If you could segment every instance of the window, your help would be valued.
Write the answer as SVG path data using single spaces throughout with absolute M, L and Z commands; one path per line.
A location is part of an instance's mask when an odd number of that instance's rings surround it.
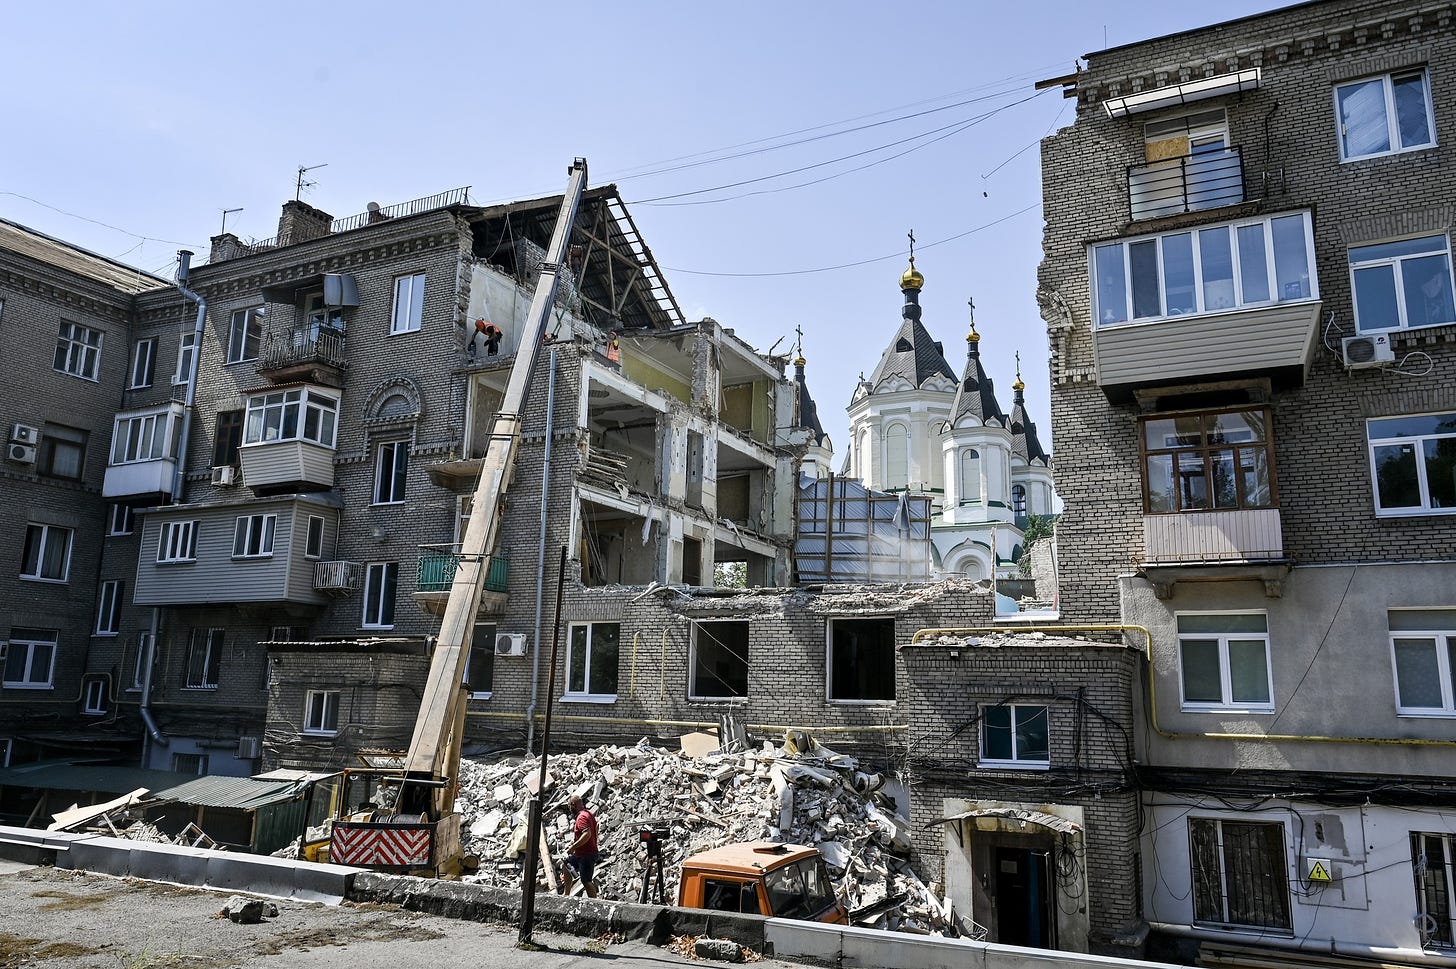
M 1268 650 L 1267 615 L 1260 613 L 1201 614 L 1178 614 L 1177 621 L 1182 693 L 1182 710 L 1187 711 L 1215 711 L 1272 712 L 1274 708 Z
M 1316 298 L 1312 230 L 1308 213 L 1299 213 L 1116 241 L 1091 247 L 1096 319 L 1100 327 Z
M 1363 332 L 1442 325 L 1456 322 L 1456 305 L 1453 301 L 1451 260 L 1448 236 L 1440 235 L 1354 247 L 1349 250 L 1356 328 Z
M 572 624 L 568 644 L 566 698 L 598 698 L 616 700 L 620 627 L 618 623 Z
M 1189 828 L 1195 921 L 1221 925 L 1286 930 L 1291 928 L 1288 884 L 1283 825 L 1276 822 L 1251 822 L 1204 818 L 1189 818 Z
M 729 700 L 746 698 L 748 690 L 749 656 L 749 623 L 744 621 L 693 622 L 692 633 L 692 656 L 689 695 L 691 699 Z
M 208 764 L 208 755 L 199 753 L 173 753 L 172 758 L 172 772 L 200 776 L 207 774 Z
M 53 364 L 55 371 L 69 374 L 93 381 L 98 380 L 99 362 L 103 336 L 102 331 L 71 322 L 61 321 Z
M 1130 213 L 1133 219 L 1145 219 L 1210 208 L 1243 201 L 1242 170 L 1238 150 L 1229 148 L 1227 117 L 1224 110 L 1216 109 L 1147 123 L 1144 129 L 1146 164 L 1129 168 Z
M 83 714 L 94 715 L 106 714 L 107 708 L 106 681 L 101 679 L 90 679 L 84 684 L 82 710 Z
M 492 693 L 496 626 L 488 624 L 475 625 L 462 679 L 474 699 L 488 699 Z
M 173 379 L 174 385 L 185 385 L 190 381 L 196 341 L 196 331 L 189 329 L 180 334 L 178 347 L 177 364 Z
M 277 518 L 276 514 L 257 514 L 236 518 L 233 552 L 233 558 L 252 558 L 271 557 Z
M 758 895 L 756 882 L 748 881 L 739 881 L 722 878 L 704 878 L 702 882 L 703 908 L 709 910 L 758 915 L 763 914 Z
M 160 529 L 157 556 L 157 563 L 188 562 L 195 561 L 196 557 L 198 522 L 194 521 L 162 522 Z
M 423 301 L 425 282 L 425 273 L 396 277 L 394 291 L 394 302 L 391 326 L 391 333 L 400 333 L 420 330 L 422 321 Z
M 1398 714 L 1408 716 L 1456 717 L 1456 609 L 1430 609 L 1426 610 L 1391 610 L 1388 615 L 1393 657 Z
M 1417 917 L 1415 921 L 1423 947 L 1451 947 L 1456 944 L 1456 922 L 1453 918 L 1452 898 L 1456 891 L 1456 836 L 1448 834 L 1412 832 L 1410 836 L 1412 865 L 1417 899 Z
M 981 457 L 978 450 L 970 448 L 960 450 L 960 505 L 979 504 L 982 498 L 981 465 Z
M 73 529 L 59 526 L 32 523 L 27 525 L 20 577 L 38 581 L 67 582 L 73 535 Z
M 45 425 L 38 458 L 40 473 L 48 476 L 73 480 L 81 480 L 84 472 L 85 452 L 88 435 L 84 430 L 49 423 Z
M 1049 708 L 1041 705 L 1001 705 L 982 707 L 982 718 L 980 766 L 1049 767 Z
M 1367 426 L 1377 516 L 1386 516 L 1456 512 L 1456 412 L 1369 420 Z
M 247 401 L 243 441 L 244 445 L 286 440 L 305 440 L 330 448 L 334 448 L 338 403 L 338 399 L 315 390 L 292 389 L 254 395 Z
M 305 550 L 305 558 L 319 560 L 322 556 L 324 532 L 324 518 L 317 516 L 309 516 L 307 524 Z
M 134 527 L 134 512 L 130 505 L 115 504 L 112 506 L 108 534 L 114 536 L 127 535 L 132 534 Z
M 398 568 L 398 563 L 371 563 L 367 566 L 364 601 L 363 626 L 367 628 L 393 628 L 394 621 Z
M 135 341 L 133 345 L 129 371 L 128 389 L 138 389 L 153 386 L 157 343 L 157 338 L 148 338 Z
M 124 600 L 125 580 L 103 580 L 98 597 L 98 616 L 95 634 L 102 636 L 115 636 L 120 632 L 121 611 Z
M 882 702 L 895 700 L 895 631 L 893 618 L 870 619 L 832 619 L 829 625 L 828 699 L 837 702 Z
M 320 330 L 325 329 L 342 332 L 346 327 L 341 308 L 328 306 L 324 300 L 323 290 L 315 290 L 304 295 L 302 317 L 308 325 L 311 338 L 317 339 Z
M 53 631 L 21 628 L 12 628 L 5 656 L 3 686 L 7 688 L 30 689 L 48 689 L 52 687 L 52 675 L 57 645 L 57 633 Z
M 225 639 L 225 628 L 192 628 L 189 638 L 184 686 L 188 689 L 217 689 L 219 682 L 219 670 Z
M 236 466 L 239 462 L 239 448 L 243 440 L 244 413 L 241 409 L 218 412 L 215 427 L 213 467 Z
M 885 441 L 886 468 L 884 488 L 907 488 L 909 479 L 909 436 L 908 427 L 902 423 L 893 423 L 886 428 Z
M 1339 129 L 1341 158 L 1345 161 L 1433 146 L 1435 142 L 1429 81 L 1423 69 L 1358 81 L 1336 87 L 1335 98 Z
M 340 693 L 336 691 L 319 691 L 309 690 L 306 695 L 305 708 L 304 733 L 309 734 L 334 736 L 338 731 L 338 717 Z
M 264 307 L 253 307 L 234 311 L 231 315 L 228 333 L 228 343 L 226 360 L 228 364 L 257 359 L 265 311 Z
M 1154 514 L 1179 513 L 1274 507 L 1276 499 L 1272 449 L 1267 430 L 1273 425 L 1267 409 L 1242 410 L 1172 415 L 1141 419 L 1146 513 Z
M 138 645 L 130 690 L 141 690 L 145 684 L 148 656 L 151 645 L 151 632 L 141 632 L 138 638 Z
M 374 504 L 402 503 L 405 499 L 409 449 L 409 442 L 401 441 L 382 443 L 378 449 L 377 455 Z
M 158 412 L 116 418 L 114 425 L 110 463 L 114 466 L 132 463 L 153 461 L 171 457 L 175 452 L 173 447 L 175 432 L 169 409 Z
M 1025 486 L 1016 483 L 1011 490 L 1013 514 L 1019 518 L 1026 516 L 1027 500 L 1027 494 Z

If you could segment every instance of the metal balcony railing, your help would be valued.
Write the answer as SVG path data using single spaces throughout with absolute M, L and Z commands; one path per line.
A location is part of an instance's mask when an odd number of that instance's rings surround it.
M 418 199 L 334 220 L 326 231 L 303 238 L 290 239 L 278 237 L 240 242 L 239 247 L 244 255 L 270 250 L 297 242 L 308 241 L 336 233 L 348 231 L 391 219 L 414 215 L 453 205 L 468 204 L 470 185 Z
M 258 372 L 268 372 L 297 365 L 322 364 L 342 369 L 347 367 L 344 332 L 333 328 L 310 323 L 304 323 L 266 331 L 260 352 L 257 366 Z
M 1132 219 L 1139 220 L 1209 209 L 1245 201 L 1241 150 L 1238 145 L 1227 148 L 1200 152 L 1128 167 L 1128 192 Z
M 432 553 L 419 556 L 416 590 L 420 592 L 449 592 L 461 557 L 454 553 Z M 491 556 L 486 572 L 485 591 L 503 593 L 507 591 L 508 561 L 505 556 Z
M 360 563 L 345 561 L 320 561 L 315 564 L 314 587 L 317 591 L 340 593 L 347 593 L 357 590 L 360 584 L 362 569 Z

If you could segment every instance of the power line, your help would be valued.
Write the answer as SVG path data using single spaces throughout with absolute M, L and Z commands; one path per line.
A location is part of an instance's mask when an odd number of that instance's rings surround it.
M 159 238 L 132 232 L 117 226 L 61 209 L 24 194 L 8 191 L 0 191 L 0 195 L 8 196 L 24 200 L 68 217 L 73 218 L 107 228 L 141 240 L 165 243 L 171 245 L 190 246 L 196 248 L 202 248 L 199 244 Z

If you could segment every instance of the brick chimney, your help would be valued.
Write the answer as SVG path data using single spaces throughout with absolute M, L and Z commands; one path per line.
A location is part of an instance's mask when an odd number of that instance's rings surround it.
M 289 200 L 283 204 L 278 227 L 278 245 L 287 245 L 300 243 L 328 235 L 333 218 L 330 214 L 297 200 Z
M 219 263 L 248 254 L 249 250 L 244 246 L 236 235 L 230 232 L 224 233 L 211 237 L 211 245 L 208 263 Z

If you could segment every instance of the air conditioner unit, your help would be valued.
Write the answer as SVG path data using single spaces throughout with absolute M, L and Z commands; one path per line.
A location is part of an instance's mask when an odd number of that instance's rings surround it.
M 17 423 L 12 426 L 11 433 L 11 441 L 23 444 L 36 445 L 38 442 L 39 432 L 37 428 L 33 426 Z
M 496 635 L 495 650 L 497 656 L 523 656 L 525 649 L 525 638 L 524 634 L 501 633 Z
M 211 477 L 211 483 L 216 486 L 223 487 L 233 486 L 237 480 L 237 468 L 231 465 L 213 466 Z
M 260 755 L 260 738 L 253 736 L 240 736 L 238 742 L 238 746 L 236 756 L 240 759 L 257 759 Z
M 1371 334 L 1371 335 L 1345 337 L 1341 343 L 1345 367 L 1352 369 L 1381 366 L 1395 361 L 1395 353 L 1388 334 Z
M 34 464 L 37 459 L 37 448 L 33 445 L 12 443 L 7 446 L 6 458 L 13 462 L 25 464 Z

